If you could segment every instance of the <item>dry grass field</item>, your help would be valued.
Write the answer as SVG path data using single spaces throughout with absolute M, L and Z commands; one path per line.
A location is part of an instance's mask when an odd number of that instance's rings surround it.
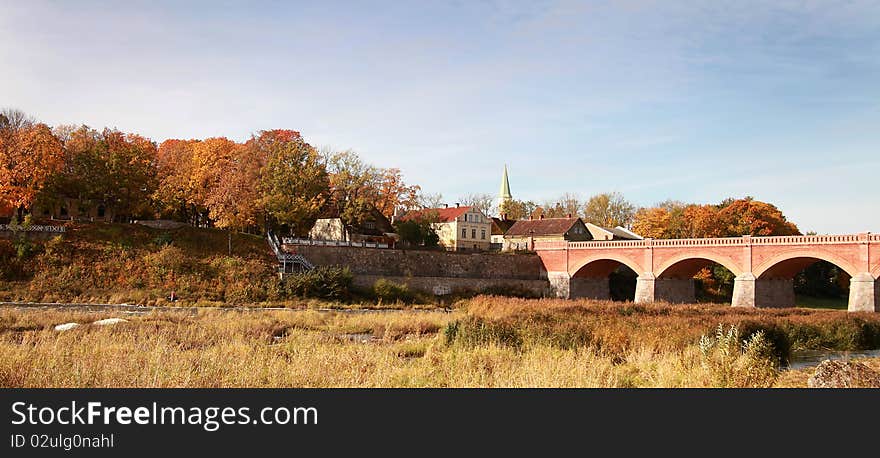
M 247 311 L 207 309 L 195 311 L 156 311 L 141 315 L 124 315 L 119 312 L 96 313 L 61 309 L 0 309 L 0 387 L 748 387 L 805 386 L 809 371 L 782 371 L 778 364 L 794 349 L 859 349 L 880 347 L 880 315 L 800 309 L 746 310 L 717 305 L 645 305 L 555 300 L 529 300 L 482 296 L 457 303 L 451 312 L 410 310 L 389 312 Z M 107 317 L 121 317 L 130 321 L 108 326 L 87 324 Z M 54 331 L 54 325 L 69 322 L 85 323 L 68 331 Z

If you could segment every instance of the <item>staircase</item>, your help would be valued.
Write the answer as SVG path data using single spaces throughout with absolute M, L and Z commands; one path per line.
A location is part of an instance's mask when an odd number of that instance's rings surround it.
M 281 244 L 276 236 L 272 231 L 268 231 L 267 236 L 268 242 L 278 260 L 279 264 L 278 270 L 280 274 L 302 272 L 313 270 L 316 267 L 302 255 L 298 254 L 285 253 L 281 248 Z

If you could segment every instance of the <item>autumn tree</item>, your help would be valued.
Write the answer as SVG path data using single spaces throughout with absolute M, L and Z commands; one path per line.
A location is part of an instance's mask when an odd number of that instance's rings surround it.
M 30 207 L 36 197 L 49 179 L 63 164 L 63 151 L 61 143 L 53 134 L 49 127 L 43 123 L 34 124 L 9 119 L 5 111 L 0 134 L 0 199 L 6 206 L 17 209 L 21 219 L 26 208 Z
M 214 182 L 204 202 L 205 206 L 208 210 L 208 216 L 217 227 L 228 231 L 228 252 L 232 255 L 232 230 L 244 230 L 258 225 L 261 209 L 257 204 L 260 198 L 260 192 L 254 184 L 259 182 L 261 172 L 264 166 L 263 159 L 257 150 L 252 148 L 247 148 L 242 145 L 235 144 L 228 157 L 222 164 L 222 178 Z
M 669 238 L 670 219 L 671 219 L 670 213 L 666 208 L 660 207 L 640 208 L 635 214 L 632 226 L 632 230 L 643 237 L 656 239 L 665 238 Z
M 534 202 L 511 199 L 501 203 L 499 210 L 502 215 L 506 215 L 508 219 L 516 220 L 527 219 L 540 207 Z
M 329 182 L 326 169 L 316 150 L 303 140 L 299 133 L 291 130 L 270 130 L 261 132 L 249 140 L 245 147 L 253 149 L 254 155 L 265 161 L 258 184 L 260 196 L 258 202 L 267 217 L 269 226 L 277 224 L 287 225 L 297 234 L 304 235 L 309 228 L 310 220 L 314 219 L 323 207 L 329 194 Z
M 699 238 L 720 237 L 724 235 L 724 231 L 719 220 L 719 211 L 717 206 L 713 205 L 701 205 L 693 204 L 685 207 L 682 213 L 682 223 L 678 225 L 681 230 L 678 238 Z
M 633 224 L 633 220 L 636 212 L 635 206 L 626 200 L 623 195 L 617 192 L 603 193 L 592 196 L 586 203 L 583 208 L 584 221 L 590 223 L 603 227 L 629 227 Z
M 755 200 L 750 197 L 740 199 L 729 199 L 722 203 L 718 215 L 719 221 L 724 235 L 729 236 L 751 235 L 755 236 L 790 235 L 800 235 L 800 231 L 794 223 L 788 221 L 777 207 L 768 203 Z
M 194 225 L 198 225 L 198 215 L 203 214 L 204 210 L 197 207 L 197 202 L 192 198 L 196 194 L 192 188 L 193 152 L 198 140 L 189 140 L 169 139 L 159 145 L 157 153 L 157 170 L 159 181 L 153 197 L 161 213 L 171 216 L 175 219 L 188 222 Z
M 206 202 L 220 182 L 226 179 L 229 175 L 227 168 L 240 145 L 224 137 L 207 138 L 193 144 L 190 172 L 190 180 L 191 200 L 198 205 L 207 208 Z
M 394 168 L 382 169 L 378 190 L 378 196 L 375 207 L 389 220 L 396 210 L 405 211 L 417 209 L 420 207 L 419 195 L 421 188 L 417 185 L 409 185 L 405 183 L 402 173 L 400 169 Z

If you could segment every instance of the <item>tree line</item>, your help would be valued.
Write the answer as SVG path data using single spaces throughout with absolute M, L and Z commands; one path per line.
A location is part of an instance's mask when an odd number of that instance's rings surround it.
M 619 192 L 597 194 L 583 201 L 575 193 L 566 193 L 556 200 L 549 200 L 539 204 L 532 201 L 511 200 L 502 204 L 499 212 L 511 219 L 521 219 L 536 218 L 542 215 L 547 218 L 580 217 L 586 222 L 603 227 L 625 227 L 646 238 L 691 238 L 783 235 L 799 235 L 800 231 L 775 205 L 757 200 L 749 196 L 742 198 L 727 198 L 717 204 L 699 204 L 668 200 L 657 203 L 653 206 L 640 208 L 628 201 Z
M 390 218 L 395 209 L 419 208 L 422 199 L 420 187 L 405 183 L 400 169 L 375 167 L 366 163 L 352 151 L 320 150 L 307 143 L 297 131 L 280 129 L 259 131 L 243 143 L 223 137 L 194 140 L 169 139 L 159 144 L 139 135 L 106 128 L 100 131 L 87 126 L 48 126 L 17 110 L 0 110 L 0 208 L 12 211 L 20 219 L 36 207 L 48 208 L 73 198 L 83 213 L 102 207 L 117 221 L 126 222 L 140 218 L 169 218 L 197 225 L 240 230 L 280 229 L 301 235 L 307 233 L 315 219 L 324 214 L 341 217 L 346 225 L 360 224 L 375 209 Z

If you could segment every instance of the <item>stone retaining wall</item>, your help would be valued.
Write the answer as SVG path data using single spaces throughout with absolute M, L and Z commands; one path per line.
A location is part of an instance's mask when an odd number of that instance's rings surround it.
M 418 250 L 377 249 L 373 248 L 284 245 L 285 251 L 300 254 L 317 266 L 344 266 L 349 268 L 354 275 L 354 286 L 365 288 L 372 287 L 376 280 L 383 278 L 399 283 L 407 284 L 411 289 L 433 294 L 436 286 L 453 292 L 478 292 L 497 288 L 528 291 L 535 295 L 548 295 L 550 287 L 541 259 L 533 254 L 466 253 Z

